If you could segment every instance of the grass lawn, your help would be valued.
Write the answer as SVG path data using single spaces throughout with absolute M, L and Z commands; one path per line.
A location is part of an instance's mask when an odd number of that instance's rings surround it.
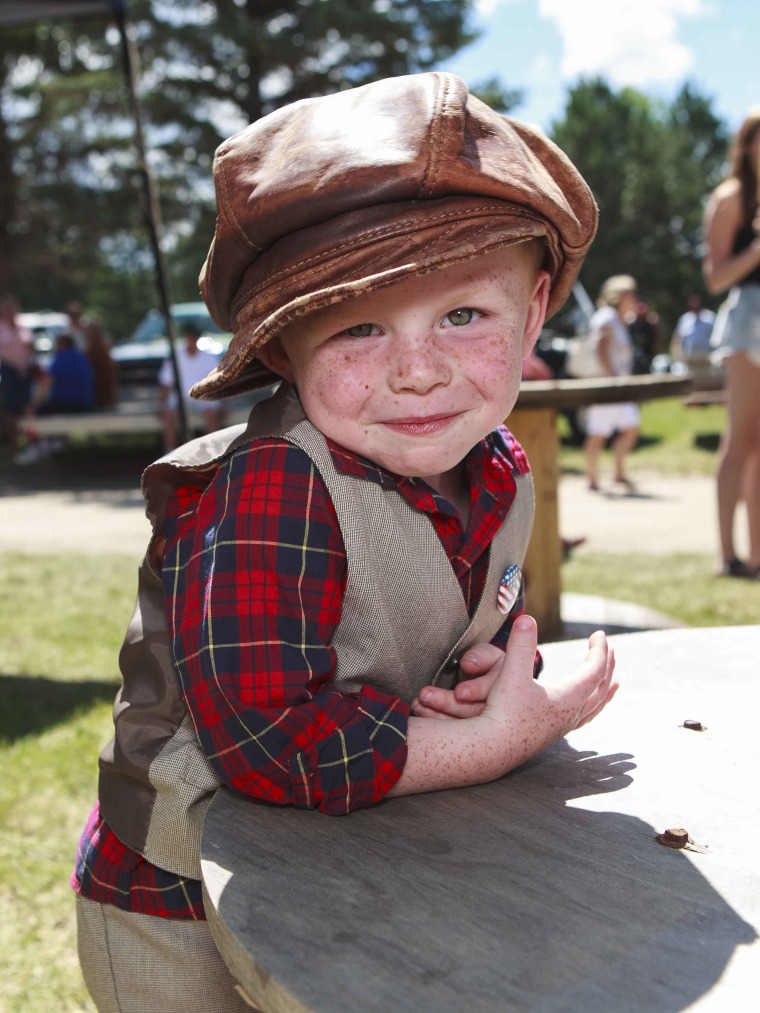
M 563 591 L 598 595 L 607 598 L 624 600 L 652 608 L 688 625 L 699 626 L 758 624 L 760 617 L 760 582 L 708 577 L 715 563 L 711 555 L 677 553 L 653 557 L 641 553 L 629 554 L 593 553 L 579 549 L 562 568 Z
M 119 682 L 117 654 L 134 599 L 136 580 L 135 562 L 127 558 L 5 555 L 0 560 L 3 576 L 0 604 L 0 824 L 0 897 L 4 915 L 0 923 L 0 1008 L 7 1013 L 49 1013 L 53 1011 L 94 1010 L 81 980 L 75 946 L 73 894 L 68 885 L 78 835 L 96 796 L 97 755 L 110 734 L 112 701 Z

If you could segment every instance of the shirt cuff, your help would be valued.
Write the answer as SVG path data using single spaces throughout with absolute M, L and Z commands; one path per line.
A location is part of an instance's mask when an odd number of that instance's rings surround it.
M 367 807 L 379 801 L 401 777 L 407 754 L 406 732 L 410 707 L 403 701 L 364 687 L 359 694 L 355 719 L 320 742 L 294 754 L 289 760 L 293 805 L 302 808 L 316 808 L 330 815 L 344 815 L 354 810 Z

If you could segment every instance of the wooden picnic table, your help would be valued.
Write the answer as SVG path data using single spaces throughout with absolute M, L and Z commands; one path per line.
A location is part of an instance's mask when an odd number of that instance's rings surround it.
M 489 785 L 393 799 L 344 817 L 253 803 L 222 788 L 211 802 L 202 839 L 202 870 L 209 925 L 225 961 L 248 995 L 268 1013 L 395 1013 L 544 1010 L 595 1013 L 755 1008 L 760 960 L 760 869 L 756 852 L 760 828 L 755 783 L 760 755 L 760 626 L 646 632 L 613 637 L 622 689 L 605 713 L 509 775 Z M 575 667 L 586 646 L 578 640 L 544 645 L 546 682 Z M 657 834 L 684 827 L 693 842 L 686 851 L 658 844 Z M 702 722 L 702 732 L 683 727 L 687 719 Z
M 558 489 L 560 477 L 557 419 L 562 411 L 596 404 L 680 396 L 691 387 L 692 377 L 664 374 L 579 380 L 523 381 L 515 407 L 506 422 L 525 448 L 532 467 L 536 498 L 536 513 L 533 531 L 525 562 L 527 609 L 538 621 L 540 640 L 554 640 L 563 634 L 560 608 L 562 547 L 558 503 Z

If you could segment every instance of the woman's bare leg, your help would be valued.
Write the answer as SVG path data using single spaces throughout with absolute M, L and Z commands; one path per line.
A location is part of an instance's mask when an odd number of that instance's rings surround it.
M 615 466 L 615 481 L 628 484 L 630 483 L 625 473 L 624 466 L 625 459 L 630 451 L 634 449 L 638 440 L 639 432 L 638 426 L 622 431 L 616 438 L 613 443 L 612 448 Z
M 758 444 L 746 461 L 743 478 L 743 494 L 747 510 L 749 538 L 749 565 L 754 569 L 760 568 L 760 430 L 758 436 Z
M 760 452 L 760 367 L 755 366 L 742 352 L 726 358 L 727 426 L 721 440 L 716 473 L 720 546 L 724 563 L 736 558 L 733 535 L 734 516 L 737 504 L 743 494 L 751 497 L 747 504 L 748 511 L 752 516 L 751 529 L 754 533 L 755 544 L 751 546 L 751 555 L 760 563 L 760 545 L 757 541 L 760 534 L 757 529 L 757 512 L 760 508 L 760 479 L 757 475 L 758 465 L 752 463 L 753 457 Z
M 588 435 L 584 443 L 585 469 L 588 482 L 590 489 L 598 489 L 598 476 L 597 469 L 599 456 L 607 439 L 603 436 Z

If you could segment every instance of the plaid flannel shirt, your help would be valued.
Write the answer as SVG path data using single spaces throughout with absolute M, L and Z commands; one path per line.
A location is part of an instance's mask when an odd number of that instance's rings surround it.
M 226 458 L 208 489 L 181 488 L 169 504 L 163 574 L 168 626 L 183 694 L 204 751 L 224 783 L 253 798 L 340 814 L 378 802 L 400 777 L 406 758 L 406 726 L 409 710 L 406 702 L 367 686 L 357 695 L 341 694 L 331 682 L 336 657 L 330 641 L 340 619 L 346 572 L 346 555 L 332 501 L 314 465 L 303 451 L 281 439 L 265 439 Z M 466 532 L 452 506 L 423 481 L 396 476 L 330 442 L 331 455 L 338 471 L 397 488 L 412 507 L 429 515 L 450 560 L 471 615 L 482 592 L 487 570 L 487 549 L 515 499 L 515 476 L 530 470 L 523 451 L 503 427 L 472 449 L 465 462 L 470 491 L 470 514 Z M 199 883 L 164 872 L 123 846 L 95 807 L 80 840 L 72 886 L 85 897 L 129 910 L 172 918 L 204 918 Z M 513 621 L 523 610 L 522 595 L 492 643 L 505 647 Z

